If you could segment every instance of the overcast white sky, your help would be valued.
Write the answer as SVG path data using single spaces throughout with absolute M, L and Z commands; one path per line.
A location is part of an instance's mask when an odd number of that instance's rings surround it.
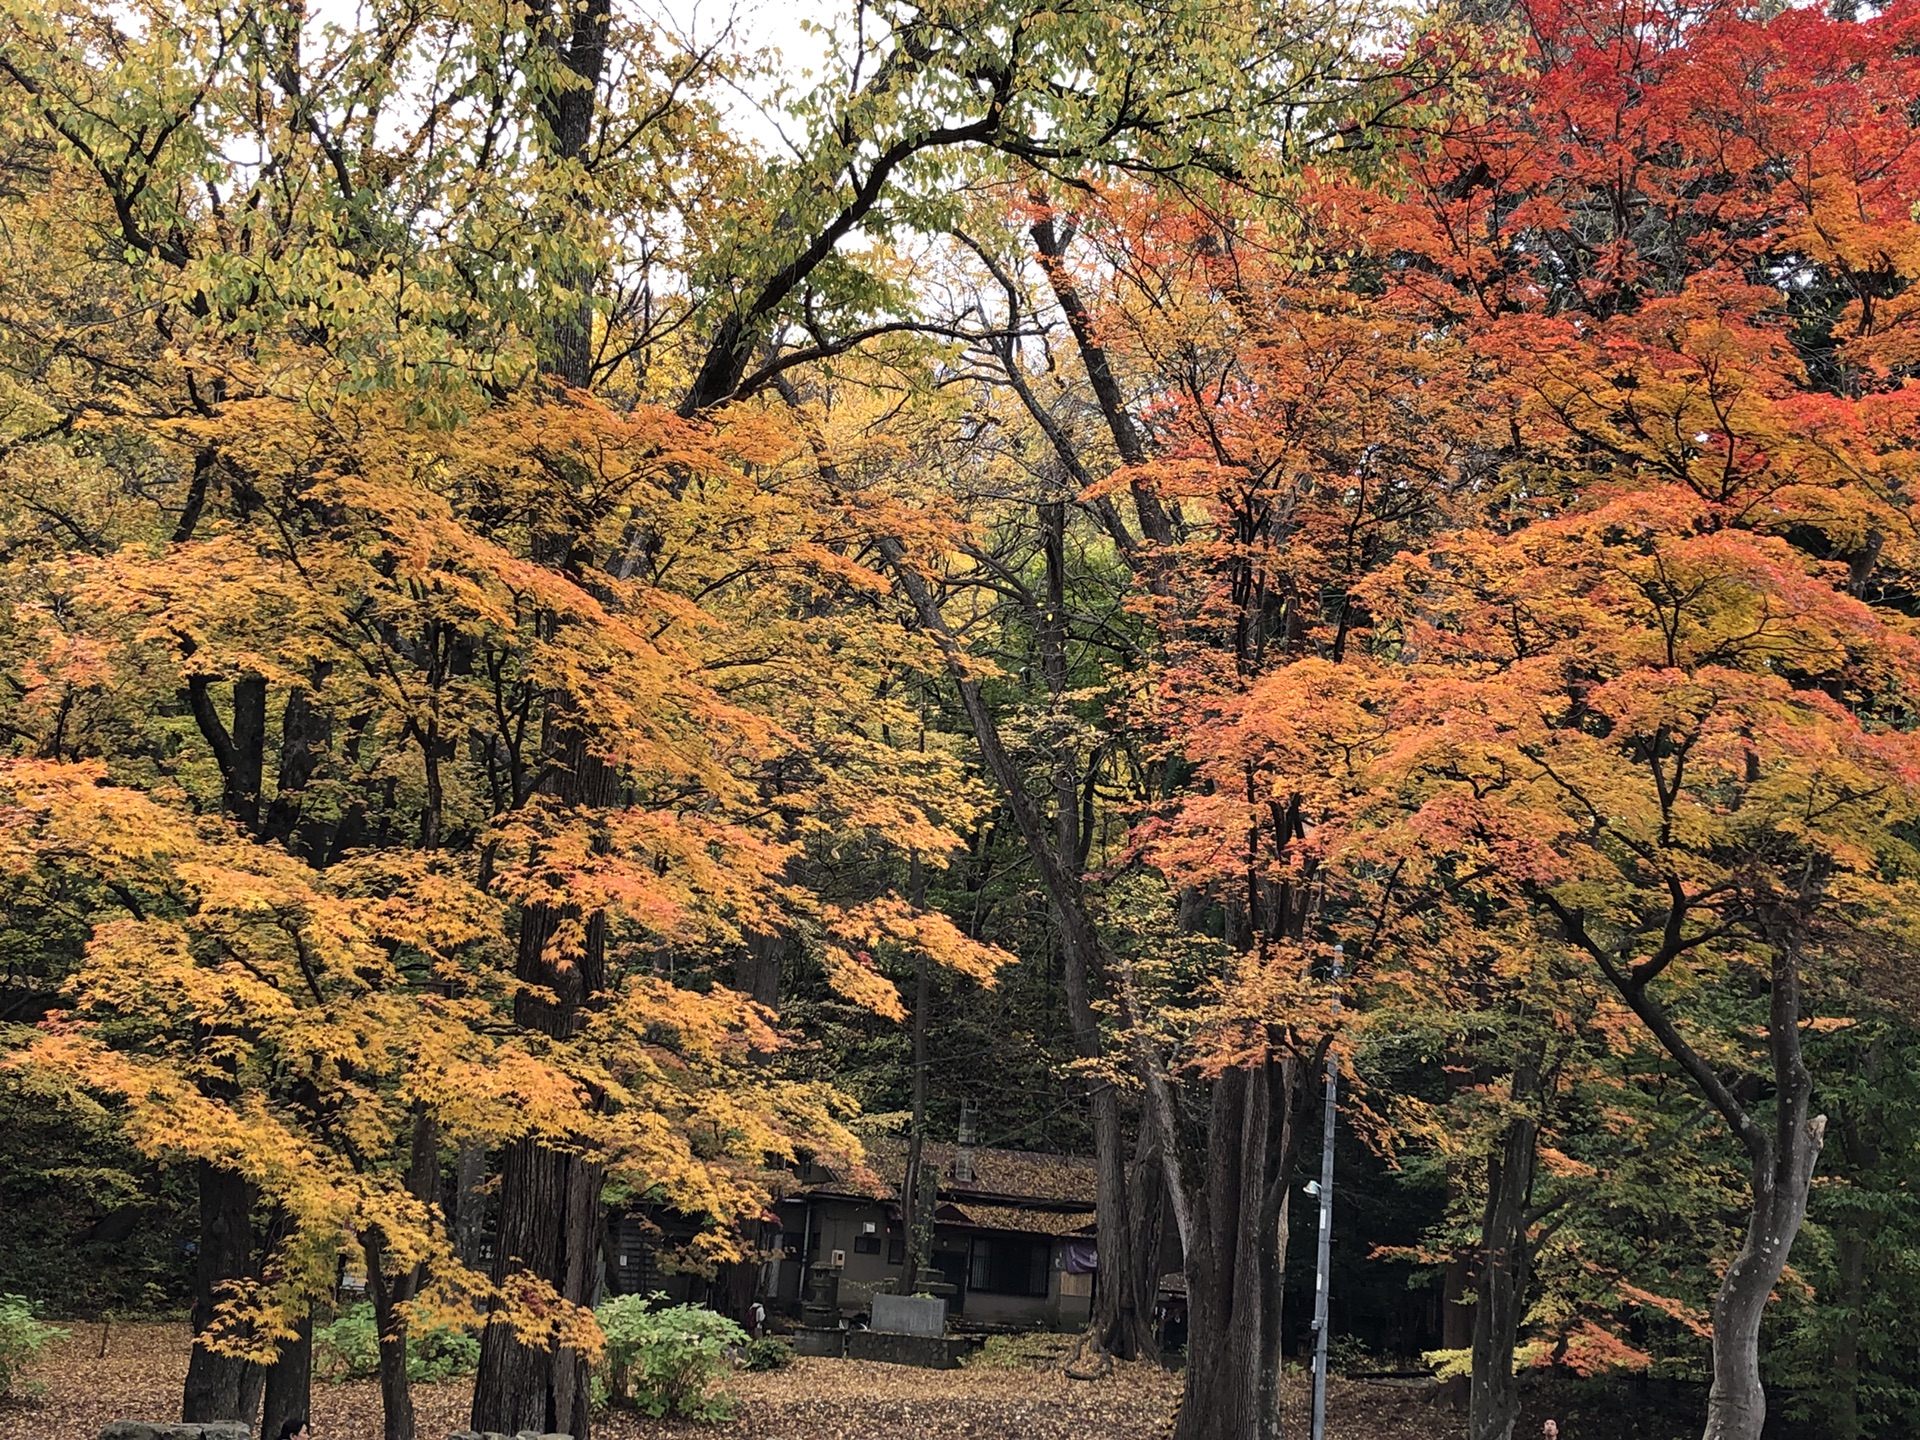
M 629 5 L 695 45 L 709 43 L 731 23 L 736 37 L 735 48 L 745 53 L 768 48 L 780 52 L 780 75 L 796 93 L 810 88 L 807 72 L 816 72 L 832 43 L 831 35 L 802 28 L 809 22 L 828 27 L 852 13 L 852 0 L 615 0 L 616 5 Z M 771 85 L 766 92 L 741 95 L 733 111 L 741 132 L 772 148 L 779 146 L 778 132 L 765 112 L 771 98 Z M 385 0 L 309 0 L 306 11 L 310 24 L 332 22 L 353 30 L 370 8 L 377 8 Z
M 661 18 L 664 23 L 696 44 L 708 42 L 731 22 L 741 50 L 777 49 L 781 56 L 781 74 L 796 92 L 810 88 L 805 73 L 816 72 L 830 45 L 830 36 L 802 28 L 807 22 L 829 27 L 849 13 L 850 6 L 835 0 L 637 0 L 643 8 Z M 735 110 L 742 132 L 772 147 L 779 142 L 770 120 L 761 113 L 770 97 L 758 94 L 743 96 Z

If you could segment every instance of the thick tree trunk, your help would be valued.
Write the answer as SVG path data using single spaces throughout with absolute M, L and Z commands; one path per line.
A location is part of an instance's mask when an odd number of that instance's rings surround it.
M 1743 1243 L 1724 1276 L 1713 1309 L 1713 1375 L 1704 1440 L 1760 1440 L 1767 1412 L 1760 1370 L 1760 1335 L 1766 1306 L 1784 1268 L 1803 1221 L 1820 1137 L 1809 1130 L 1796 1148 L 1802 1152 L 1777 1166 L 1755 1166 L 1755 1200 Z
M 311 1414 L 312 1315 L 308 1311 L 298 1321 L 294 1338 L 283 1343 L 275 1360 L 266 1373 L 260 1430 L 261 1440 L 277 1440 L 288 1420 L 308 1418 Z
M 1278 1440 L 1282 1433 L 1280 1330 L 1279 1319 L 1284 1277 L 1285 1201 L 1298 1143 L 1299 1064 L 1275 1059 L 1261 1066 L 1224 1071 L 1212 1084 L 1202 1173 L 1194 1190 L 1186 1263 L 1190 1333 L 1184 1393 L 1172 1440 Z
M 1161 1336 L 1152 1323 L 1162 1272 L 1161 1257 L 1166 1221 L 1165 1160 L 1157 1127 L 1142 1115 L 1131 1169 L 1128 1217 L 1133 1228 L 1129 1240 L 1134 1302 L 1150 1333 L 1152 1358 L 1161 1358 Z
M 251 1276 L 255 1260 L 252 1213 L 257 1196 L 252 1186 L 239 1175 L 202 1160 L 197 1166 L 199 1201 L 198 1247 L 191 1318 L 195 1336 L 183 1392 L 182 1419 L 187 1422 L 239 1421 L 253 1425 L 264 1381 L 260 1365 L 216 1353 L 202 1343 L 230 1284 Z
M 1118 1089 L 1109 1082 L 1096 1081 L 1091 1103 L 1096 1157 L 1096 1218 L 1099 1272 L 1091 1329 L 1097 1344 L 1117 1358 L 1131 1359 L 1156 1356 L 1157 1346 L 1151 1327 L 1152 1293 L 1140 1294 L 1140 1273 L 1133 1254 L 1134 1220 L 1130 1212 L 1127 1157 Z
M 502 1158 L 495 1280 L 503 1283 L 523 1274 L 552 1288 L 564 1301 L 590 1306 L 598 1287 L 602 1238 L 602 1167 L 576 1155 L 527 1140 L 510 1145 Z M 586 1358 L 564 1345 L 530 1346 L 497 1314 L 484 1329 L 471 1413 L 475 1430 L 567 1432 L 579 1440 L 589 1437 L 589 1376 Z M 515 1020 L 522 1028 L 565 1039 L 577 1032 L 583 1012 L 606 989 L 605 916 L 533 904 L 521 914 L 515 977 L 553 993 L 551 1003 L 522 992 L 515 1000 Z M 552 87 L 540 103 L 543 145 L 552 160 L 584 161 L 595 130 L 611 25 L 611 0 L 586 0 L 565 10 L 541 10 L 538 40 L 571 74 L 574 83 Z M 543 340 L 542 370 L 575 389 L 590 387 L 594 371 L 592 291 L 597 280 L 588 263 L 561 264 L 549 278 L 568 294 Z M 551 758 L 558 762 L 556 797 L 569 806 L 604 809 L 617 798 L 617 775 L 589 746 L 575 716 L 553 715 Z M 533 560 L 557 569 L 575 565 L 578 535 L 549 534 L 535 537 Z M 577 957 L 549 957 L 547 949 L 563 920 L 583 921 L 584 941 Z
M 602 1166 L 588 1159 L 529 1139 L 508 1146 L 501 1168 L 499 1227 L 493 1279 L 509 1286 L 518 1274 L 543 1283 L 567 1303 L 587 1308 L 594 1302 L 600 1272 Z M 587 1358 L 573 1346 L 528 1344 L 497 1314 L 484 1329 L 472 1410 L 474 1430 L 564 1432 L 582 1440 L 589 1436 L 589 1375 Z M 516 978 L 552 993 L 551 1001 L 523 992 L 515 1000 L 515 1019 L 522 1028 L 560 1038 L 571 1038 L 606 987 L 605 915 L 584 916 L 556 907 L 532 905 L 522 914 L 516 961 Z M 563 746 L 563 800 L 576 806 L 605 807 L 616 798 L 616 777 L 575 732 Z M 551 956 L 548 945 L 563 921 L 578 921 L 584 938 L 577 957 Z
M 267 807 L 261 827 L 262 839 L 278 844 L 311 861 L 322 857 L 331 825 L 302 825 L 302 808 L 306 793 L 326 759 L 332 736 L 330 716 L 313 703 L 313 696 L 325 682 L 330 666 L 317 662 L 312 669 L 312 690 L 297 686 L 289 690 L 282 715 L 279 766 L 274 798 Z
M 292 1338 L 282 1341 L 274 1359 L 266 1369 L 260 1433 L 269 1440 L 277 1440 L 289 1419 L 303 1419 L 311 1415 L 311 1366 L 313 1321 L 310 1306 L 303 1301 Z M 272 1258 L 290 1237 L 293 1229 L 292 1217 L 282 1208 L 277 1208 L 267 1228 L 268 1254 Z
M 598 1262 L 600 1229 L 597 1223 L 602 1176 L 600 1166 L 526 1140 L 508 1147 L 502 1170 L 501 1244 L 494 1274 L 502 1283 L 523 1272 L 548 1282 L 565 1300 L 584 1306 L 592 1301 L 592 1281 Z M 569 1346 L 525 1345 L 508 1324 L 496 1320 L 485 1328 L 473 1406 L 473 1428 L 479 1431 L 568 1433 L 582 1440 L 588 1435 L 588 1367 L 584 1355 Z
M 1524 1116 L 1509 1124 L 1501 1153 L 1488 1166 L 1488 1191 L 1482 1217 L 1473 1319 L 1469 1440 L 1510 1440 L 1520 1409 L 1512 1358 L 1524 1314 L 1530 1273 L 1528 1214 L 1537 1149 L 1537 1122 Z M 1521 1102 L 1538 1086 L 1535 1072 L 1525 1067 L 1514 1077 L 1514 1099 Z
M 777 1009 L 780 1002 L 781 980 L 789 943 L 787 935 L 780 932 L 760 932 L 751 934 L 736 959 L 734 988 L 754 1001 L 771 1009 Z
M 1282 1315 L 1286 1258 L 1290 1236 L 1290 1184 L 1282 1183 L 1276 1186 L 1280 1202 L 1275 1216 L 1270 1199 L 1259 1220 L 1261 1275 L 1272 1277 L 1263 1289 L 1264 1306 L 1261 1366 L 1259 1378 L 1260 1413 L 1272 1436 L 1279 1437 L 1284 1433 L 1284 1361 Z
M 716 1266 L 716 1273 L 710 1289 L 709 1307 L 740 1324 L 744 1328 L 748 1326 L 761 1270 L 761 1260 L 755 1259 L 722 1262 Z

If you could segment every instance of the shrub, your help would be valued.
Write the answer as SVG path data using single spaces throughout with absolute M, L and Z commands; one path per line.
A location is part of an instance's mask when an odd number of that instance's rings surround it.
M 766 1336 L 749 1342 L 741 1356 L 741 1368 L 753 1372 L 764 1372 L 780 1370 L 791 1364 L 795 1355 L 789 1341 L 778 1337 Z
M 315 1328 L 313 1365 L 316 1375 L 329 1380 L 342 1381 L 377 1376 L 379 1364 L 378 1337 L 372 1302 L 361 1302 L 343 1309 L 332 1322 Z M 462 1330 L 446 1326 L 409 1327 L 407 1346 L 408 1379 L 430 1384 L 477 1371 L 480 1347 L 477 1339 Z
M 687 1305 L 661 1309 L 650 1308 L 659 1297 L 629 1295 L 605 1303 L 594 1312 L 607 1339 L 601 1377 L 607 1403 L 636 1410 L 652 1418 L 675 1416 L 689 1419 L 723 1421 L 732 1417 L 734 1400 L 720 1385 L 729 1367 L 729 1352 L 749 1349 L 748 1335 L 737 1323 L 702 1307 Z
M 20 1295 L 0 1294 L 0 1398 L 11 1394 L 20 1382 L 19 1368 L 32 1359 L 50 1342 L 64 1335 L 64 1331 L 41 1322 L 35 1317 L 31 1303 Z
M 432 1383 L 477 1373 L 481 1342 L 473 1335 L 450 1326 L 436 1325 L 422 1328 L 416 1333 L 410 1332 L 408 1350 L 409 1379 L 425 1383 Z
M 1076 1346 L 1076 1336 L 1044 1332 L 990 1335 L 981 1348 L 963 1362 L 970 1367 L 993 1369 L 1029 1369 L 1043 1371 L 1056 1369 L 1067 1363 Z

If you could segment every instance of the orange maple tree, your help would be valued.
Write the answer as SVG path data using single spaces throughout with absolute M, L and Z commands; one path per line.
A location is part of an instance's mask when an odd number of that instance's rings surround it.
M 1329 288 L 1370 316 L 1363 333 L 1395 355 L 1403 391 L 1386 410 L 1427 432 L 1401 473 L 1442 472 L 1432 530 L 1369 567 L 1296 589 L 1308 622 L 1272 577 L 1323 562 L 1326 535 L 1365 541 L 1365 526 L 1314 520 L 1362 496 L 1393 448 L 1337 409 L 1368 395 L 1374 357 L 1331 400 L 1290 407 L 1301 388 L 1273 379 L 1275 353 L 1299 376 L 1338 347 L 1243 346 L 1210 390 L 1176 390 L 1164 486 L 1200 479 L 1217 582 L 1192 613 L 1224 617 L 1204 664 L 1172 667 L 1165 693 L 1204 696 L 1181 732 L 1205 783 L 1142 842 L 1168 874 L 1229 876 L 1255 914 L 1262 886 L 1317 886 L 1322 930 L 1384 963 L 1387 913 L 1437 922 L 1410 927 L 1401 953 L 1418 965 L 1452 965 L 1502 915 L 1528 920 L 1509 940 L 1586 963 L 1714 1108 L 1749 1158 L 1752 1214 L 1715 1300 L 1709 1437 L 1751 1440 L 1765 1415 L 1757 1365 L 1760 1316 L 1799 1228 L 1824 1131 L 1801 1050 L 1809 972 L 1886 947 L 1911 911 L 1914 861 L 1906 836 L 1920 790 L 1908 702 L 1920 659 L 1902 601 L 1913 566 L 1910 502 L 1920 388 L 1911 383 L 1920 149 L 1907 100 L 1917 83 L 1910 7 L 1857 23 L 1797 10 L 1771 19 L 1639 4 L 1605 8 L 1532 6 L 1515 33 L 1439 35 L 1434 46 L 1511 48 L 1514 61 L 1423 113 L 1431 128 L 1366 185 L 1327 174 L 1309 209 L 1360 232 Z M 1266 458 L 1321 416 L 1350 448 L 1280 469 Z M 1476 1374 L 1475 1436 L 1505 1436 L 1513 1423 L 1512 1388 Z M 1287 661 L 1249 664 L 1250 601 L 1264 596 Z M 1276 559 L 1249 547 L 1245 517 L 1256 506 L 1290 525 Z

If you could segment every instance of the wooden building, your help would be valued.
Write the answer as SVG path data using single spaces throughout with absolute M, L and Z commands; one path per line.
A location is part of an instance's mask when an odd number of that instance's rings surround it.
M 1077 1330 L 1090 1316 L 1097 1258 L 1094 1228 L 1095 1169 L 1091 1158 L 929 1142 L 923 1160 L 940 1174 L 934 1218 L 931 1266 L 952 1288 L 949 1317 L 971 1325 Z M 771 1305 L 797 1311 L 807 1263 L 828 1263 L 838 1272 L 841 1311 L 853 1316 L 869 1308 L 872 1294 L 897 1282 L 903 1272 L 906 1244 L 900 1201 L 907 1149 L 904 1139 L 873 1141 L 862 1167 L 805 1166 L 798 1187 L 776 1205 L 779 1227 L 768 1248 L 775 1256 L 761 1279 Z

